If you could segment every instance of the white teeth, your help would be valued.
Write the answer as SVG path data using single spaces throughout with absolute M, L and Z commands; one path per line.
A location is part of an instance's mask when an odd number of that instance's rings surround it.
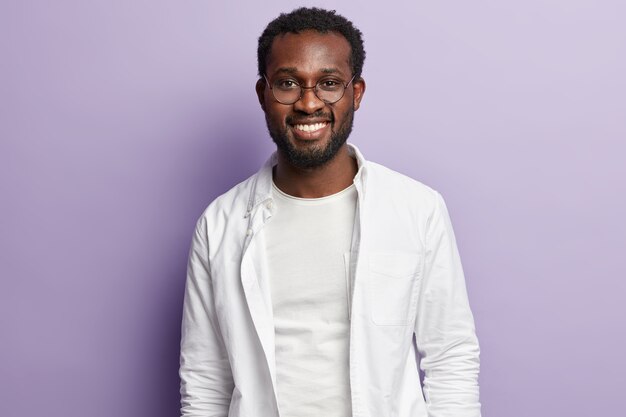
M 295 125 L 295 128 L 299 130 L 307 132 L 311 132 L 316 131 L 326 126 L 327 122 L 321 122 L 323 123 L 307 124 L 299 124 Z

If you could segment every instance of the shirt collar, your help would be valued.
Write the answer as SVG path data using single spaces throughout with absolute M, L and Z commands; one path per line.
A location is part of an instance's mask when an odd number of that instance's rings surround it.
M 264 164 L 257 174 L 255 180 L 248 204 L 246 217 L 260 204 L 268 200 L 272 199 L 272 175 L 273 168 L 277 163 L 277 151 L 275 151 Z M 353 181 L 357 186 L 358 191 L 360 187 L 364 180 L 366 175 L 366 161 L 358 148 L 354 144 L 347 143 L 349 154 L 355 158 L 357 162 L 358 169 Z

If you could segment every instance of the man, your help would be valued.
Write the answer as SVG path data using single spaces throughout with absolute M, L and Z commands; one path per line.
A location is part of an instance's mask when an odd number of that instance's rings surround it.
M 479 351 L 460 262 L 450 221 L 442 197 L 429 187 L 364 159 L 356 147 L 346 143 L 366 87 L 361 74 L 365 55 L 360 31 L 344 18 L 328 10 L 301 8 L 272 20 L 259 39 L 258 54 L 259 78 L 255 89 L 277 151 L 258 173 L 213 201 L 198 222 L 190 253 L 181 340 L 181 391 L 183 416 L 314 417 L 480 417 L 478 390 Z M 419 380 L 417 354 L 424 373 L 423 390 Z

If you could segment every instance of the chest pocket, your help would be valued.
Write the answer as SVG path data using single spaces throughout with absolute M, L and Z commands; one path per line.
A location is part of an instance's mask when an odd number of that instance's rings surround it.
M 397 326 L 406 325 L 410 322 L 410 317 L 416 297 L 420 275 L 420 259 L 418 255 L 405 253 L 370 253 L 368 257 L 368 264 L 370 301 L 372 321 L 378 325 Z

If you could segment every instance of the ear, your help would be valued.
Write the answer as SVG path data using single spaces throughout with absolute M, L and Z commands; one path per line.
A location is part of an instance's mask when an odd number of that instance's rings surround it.
M 265 92 L 266 82 L 264 78 L 260 78 L 256 83 L 255 88 L 259 103 L 260 105 L 264 112 L 265 110 Z
M 362 76 L 357 80 L 353 81 L 353 107 L 355 111 L 359 109 L 361 100 L 362 100 L 366 88 L 366 84 Z

